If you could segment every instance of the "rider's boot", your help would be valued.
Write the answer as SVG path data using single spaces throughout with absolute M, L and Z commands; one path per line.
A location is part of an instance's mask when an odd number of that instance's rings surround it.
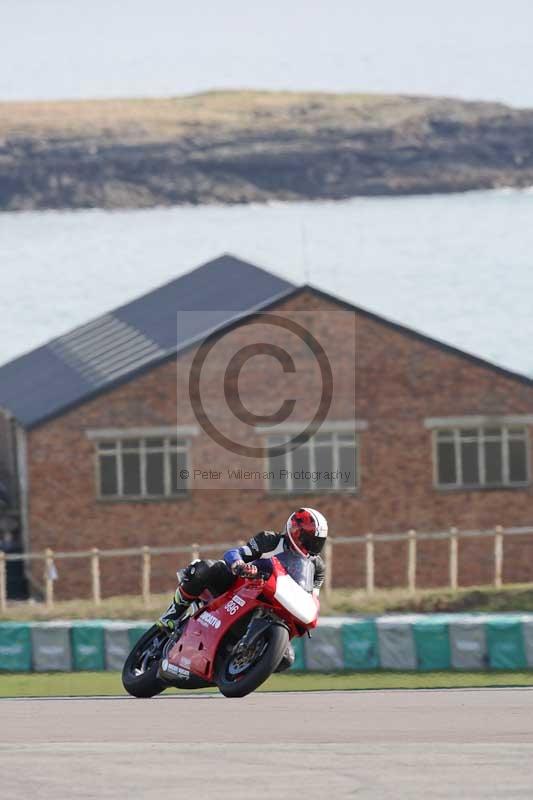
M 183 590 L 178 586 L 173 599 L 168 608 L 156 623 L 157 627 L 173 632 L 177 623 L 188 609 L 194 597 L 187 597 Z

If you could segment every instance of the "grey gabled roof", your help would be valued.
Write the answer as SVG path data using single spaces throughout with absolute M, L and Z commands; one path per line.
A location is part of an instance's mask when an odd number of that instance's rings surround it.
M 7 409 L 25 428 L 30 428 L 101 392 L 168 357 L 212 332 L 273 303 L 296 290 L 294 285 L 260 268 L 228 255 L 223 255 L 153 291 L 68 333 L 0 367 L 0 407 Z
M 0 408 L 7 409 L 25 428 L 32 428 L 155 365 L 212 333 L 300 291 L 311 291 L 345 308 L 353 310 L 401 333 L 533 388 L 533 380 L 439 341 L 311 286 L 296 286 L 260 268 L 228 255 L 224 255 L 127 304 L 92 321 L 0 367 Z

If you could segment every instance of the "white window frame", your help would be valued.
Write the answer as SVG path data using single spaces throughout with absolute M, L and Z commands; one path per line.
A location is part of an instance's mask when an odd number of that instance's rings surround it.
M 531 485 L 531 462 L 529 429 L 524 422 L 524 418 L 533 422 L 533 417 L 508 417 L 499 418 L 484 417 L 460 418 L 442 418 L 426 420 L 426 427 L 432 429 L 433 486 L 442 491 L 466 490 L 470 491 L 479 490 L 522 489 Z M 454 447 L 456 483 L 439 483 L 438 445 L 440 433 L 449 433 L 449 441 Z M 502 481 L 498 483 L 486 483 L 485 445 L 486 441 L 491 442 L 500 441 L 502 450 Z M 480 483 L 463 483 L 461 445 L 464 441 L 477 443 L 477 451 Z M 510 482 L 509 442 L 513 440 L 523 441 L 525 445 L 526 469 L 526 481 Z M 461 437 L 461 432 L 466 429 L 476 430 L 477 436 L 467 439 Z M 499 428 L 501 434 L 497 437 L 485 434 L 484 428 Z M 523 436 L 512 436 L 509 432 L 511 428 L 522 428 Z
M 186 468 L 190 474 L 190 435 L 196 433 L 196 429 L 192 427 L 167 427 L 116 429 L 103 429 L 87 431 L 87 437 L 94 442 L 96 494 L 98 500 L 109 502 L 127 502 L 173 500 L 188 497 L 190 489 L 190 480 L 185 481 L 185 492 L 172 492 L 171 459 L 172 454 L 185 453 L 186 461 Z M 124 476 L 122 456 L 123 452 L 140 453 L 140 480 L 141 494 L 124 494 Z M 147 464 L 146 455 L 151 452 L 163 453 L 163 466 L 164 494 L 147 494 Z M 100 456 L 115 455 L 117 470 L 117 494 L 102 494 L 101 487 Z M 123 440 L 138 439 L 140 443 L 139 448 L 123 449 Z M 163 447 L 147 447 L 146 439 L 158 438 L 163 440 Z M 115 446 L 107 450 L 100 450 L 99 444 L 111 444 Z M 183 440 L 184 444 L 170 445 L 171 439 Z
M 309 489 L 293 485 L 293 449 L 289 449 L 285 454 L 285 466 L 289 474 L 284 488 L 272 487 L 268 476 L 269 468 L 269 459 L 265 458 L 265 486 L 268 493 L 274 495 L 301 494 L 343 493 L 356 494 L 360 490 L 361 480 L 360 462 L 361 450 L 361 438 L 357 432 L 361 430 L 366 430 L 367 423 L 358 423 L 357 427 L 352 423 L 333 423 L 327 426 L 322 426 L 315 435 L 326 435 L 331 436 L 331 445 L 326 445 L 332 447 L 332 472 L 339 470 L 339 449 L 345 445 L 355 448 L 355 486 L 344 486 L 337 476 L 332 487 L 319 487 L 311 485 Z M 270 441 L 273 437 L 278 438 L 284 435 L 289 436 L 302 430 L 302 425 L 293 424 L 256 429 L 265 435 L 267 447 L 276 445 Z M 302 446 L 309 449 L 309 471 L 313 472 L 316 468 L 316 461 L 315 450 L 320 444 L 316 445 L 313 435 Z M 353 435 L 353 443 L 342 442 L 342 437 L 348 434 Z

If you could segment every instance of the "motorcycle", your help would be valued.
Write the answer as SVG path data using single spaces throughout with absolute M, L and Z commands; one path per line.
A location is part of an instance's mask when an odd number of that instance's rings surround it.
M 225 697 L 243 697 L 256 689 L 283 665 L 292 638 L 307 635 L 317 624 L 319 612 L 319 599 L 312 594 L 314 567 L 311 561 L 290 550 L 270 558 L 257 560 L 258 574 L 253 578 L 238 578 L 227 592 L 217 597 L 205 592 L 189 608 L 172 633 L 154 625 L 140 638 L 125 661 L 122 674 L 123 686 L 130 695 L 143 698 L 155 696 L 167 688 L 194 689 L 216 686 Z

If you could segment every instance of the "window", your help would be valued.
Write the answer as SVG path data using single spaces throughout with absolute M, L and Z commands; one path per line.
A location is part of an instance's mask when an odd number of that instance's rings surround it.
M 96 441 L 98 464 L 98 495 L 103 498 L 152 498 L 177 496 L 187 494 L 187 479 L 179 473 L 188 467 L 188 449 L 187 440 L 171 437 L 155 437 L 125 438 Z
M 357 439 L 355 433 L 332 432 L 330 433 L 319 433 L 295 449 L 278 456 L 269 457 L 268 463 L 269 489 L 274 492 L 292 492 L 355 491 L 358 482 L 357 467 Z M 283 444 L 290 440 L 290 435 L 268 437 L 268 447 L 274 447 Z
M 527 485 L 529 479 L 528 460 L 528 439 L 527 428 L 511 426 L 477 426 L 469 427 L 441 428 L 434 431 L 436 482 L 437 486 L 444 488 L 485 488 Z

